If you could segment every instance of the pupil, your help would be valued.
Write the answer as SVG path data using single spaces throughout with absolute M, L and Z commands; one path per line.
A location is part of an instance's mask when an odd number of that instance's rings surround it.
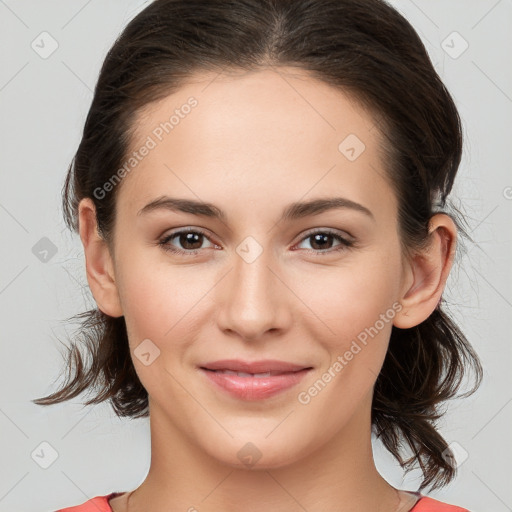
M 200 245 L 199 243 L 199 247 L 187 247 L 187 244 L 193 244 L 198 242 L 199 237 L 203 236 L 202 235 L 197 233 L 187 233 L 181 236 L 180 244 L 181 242 L 182 246 L 189 249 L 193 249 L 200 248 L 201 243 Z
M 320 247 L 317 248 L 321 249 L 325 249 L 325 244 L 322 244 L 322 239 L 324 242 L 332 235 L 326 234 L 317 234 L 313 235 L 314 240 L 314 244 L 312 244 L 313 248 L 315 248 L 314 245 L 319 243 L 320 241 Z

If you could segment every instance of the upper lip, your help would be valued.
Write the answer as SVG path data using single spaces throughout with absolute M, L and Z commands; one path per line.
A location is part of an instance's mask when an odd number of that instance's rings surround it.
M 302 370 L 310 367 L 277 360 L 264 360 L 249 362 L 238 360 L 217 360 L 219 361 L 210 362 L 203 365 L 200 367 L 209 370 L 226 370 L 238 372 L 251 373 L 280 372 L 293 372 Z

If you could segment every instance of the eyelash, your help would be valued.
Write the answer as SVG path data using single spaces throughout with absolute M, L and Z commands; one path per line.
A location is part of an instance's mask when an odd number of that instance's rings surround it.
M 300 241 L 299 243 L 318 234 L 326 234 L 331 236 L 340 242 L 340 244 L 337 248 L 320 251 L 312 249 L 308 250 L 307 251 L 318 256 L 326 255 L 349 249 L 355 245 L 355 241 L 348 240 L 335 231 L 328 229 L 321 229 L 307 233 Z M 209 239 L 207 234 L 199 229 L 195 228 L 193 229 L 185 229 L 174 232 L 166 236 L 158 241 L 158 245 L 166 251 L 179 255 L 196 256 L 202 249 L 190 250 L 177 249 L 169 245 L 169 241 L 182 234 L 190 233 L 199 234 Z

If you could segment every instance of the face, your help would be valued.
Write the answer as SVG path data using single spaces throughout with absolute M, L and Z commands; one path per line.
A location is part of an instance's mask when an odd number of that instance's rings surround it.
M 406 285 L 397 220 L 397 199 L 386 176 L 380 149 L 381 137 L 370 115 L 344 93 L 297 70 L 284 68 L 234 75 L 201 74 L 177 92 L 146 109 L 139 118 L 131 150 L 138 152 L 137 162 L 125 176 L 118 191 L 113 263 L 116 285 L 127 328 L 136 371 L 150 398 L 151 421 L 220 461 L 241 467 L 245 453 L 259 458 L 258 467 L 278 467 L 300 459 L 355 432 L 368 428 L 373 387 L 385 357 L 393 321 Z M 201 207 L 184 201 L 208 204 Z

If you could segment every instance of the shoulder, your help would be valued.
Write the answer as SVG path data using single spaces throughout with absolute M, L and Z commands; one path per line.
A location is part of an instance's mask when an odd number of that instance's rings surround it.
M 449 504 L 442 502 L 430 497 L 422 496 L 417 502 L 410 512 L 470 512 L 469 510 L 461 507 Z
M 112 493 L 104 496 L 98 496 L 79 505 L 57 510 L 56 512 L 112 512 L 112 509 L 109 504 L 110 499 L 120 494 L 121 493 Z M 416 503 L 410 512 L 470 512 L 469 510 L 464 508 L 442 502 L 430 497 L 422 496 Z
M 114 497 L 120 493 L 111 493 L 104 496 L 98 496 L 91 499 L 81 504 L 57 510 L 56 512 L 112 512 L 112 509 L 109 504 L 109 500 Z

